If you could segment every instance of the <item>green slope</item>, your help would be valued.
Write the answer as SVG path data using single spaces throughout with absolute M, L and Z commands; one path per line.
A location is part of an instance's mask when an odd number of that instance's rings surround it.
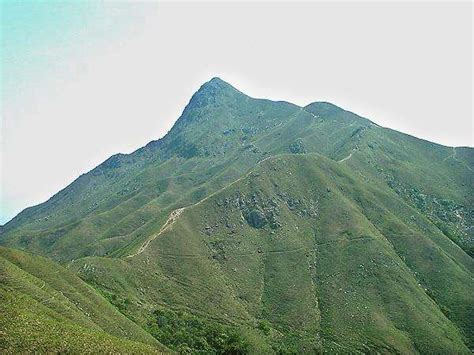
M 0 244 L 46 256 L 69 266 L 137 324 L 174 350 L 211 352 L 326 351 L 462 353 L 474 348 L 473 299 L 474 212 L 473 189 L 474 149 L 445 147 L 379 126 L 369 120 L 325 102 L 315 102 L 303 108 L 290 103 L 251 98 L 216 77 L 204 85 L 195 93 L 168 135 L 128 155 L 115 155 L 40 205 L 26 209 L 0 229 Z
M 254 171 L 221 191 L 186 209 L 177 217 L 139 253 L 122 261 L 102 258 L 87 258 L 75 261 L 72 265 L 87 281 L 108 293 L 120 295 L 129 305 L 124 311 L 146 327 L 155 324 L 149 313 L 156 306 L 179 310 L 239 328 L 252 328 L 263 340 L 253 347 L 272 345 L 276 350 L 379 351 L 411 353 L 469 353 L 467 344 L 472 344 L 473 287 L 472 283 L 473 261 L 445 236 L 426 218 L 389 189 L 370 185 L 357 177 L 343 164 L 319 156 L 304 154 L 267 159 Z M 266 336 L 261 330 L 261 324 L 267 324 L 271 330 Z M 406 211 L 396 216 L 391 215 L 394 208 Z
M 73 273 L 46 259 L 7 248 L 0 248 L 0 308 L 2 316 L 0 322 L 0 349 L 9 352 L 85 352 L 89 353 L 106 352 L 134 353 L 138 352 L 149 353 L 159 353 L 166 349 L 142 329 L 124 316 L 94 290 Z
M 173 128 L 163 139 L 153 142 L 129 155 L 116 155 L 77 180 L 43 204 L 25 210 L 4 226 L 0 240 L 3 245 L 24 249 L 60 260 L 70 260 L 81 256 L 111 254 L 150 233 L 159 226 L 160 218 L 165 219 L 169 209 L 177 203 L 184 204 L 197 201 L 208 193 L 237 178 L 244 172 L 253 166 L 263 155 L 246 142 L 257 131 L 262 131 L 300 110 L 296 105 L 252 99 L 218 79 L 213 79 L 196 93 Z M 208 105 L 204 105 L 205 100 L 212 100 Z
M 25 210 L 2 228 L 0 243 L 6 246 L 23 249 L 65 261 L 89 255 L 125 255 L 160 227 L 171 210 L 194 203 L 239 177 L 259 161 L 271 155 L 291 152 L 317 152 L 335 160 L 352 157 L 346 161 L 370 179 L 383 181 L 437 224 L 450 238 L 472 254 L 473 242 L 472 199 L 469 192 L 472 188 L 473 150 L 469 148 L 459 149 L 444 147 L 380 127 L 365 119 L 327 103 L 315 103 L 303 108 L 289 103 L 250 98 L 217 77 L 202 86 L 192 98 L 173 128 L 164 138 L 153 142 L 129 155 L 117 154 L 77 180 L 43 204 Z

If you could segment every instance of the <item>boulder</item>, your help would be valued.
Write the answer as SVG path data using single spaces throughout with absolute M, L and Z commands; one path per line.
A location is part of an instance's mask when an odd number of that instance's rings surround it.
M 265 214 L 261 211 L 257 209 L 254 209 L 245 215 L 245 218 L 249 225 L 255 228 L 261 228 L 267 224 L 267 220 Z

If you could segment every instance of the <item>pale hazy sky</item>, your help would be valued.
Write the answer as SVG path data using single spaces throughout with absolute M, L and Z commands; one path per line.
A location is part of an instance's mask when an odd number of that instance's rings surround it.
M 130 152 L 166 134 L 200 84 L 216 75 L 252 96 L 288 101 L 301 105 L 316 101 L 329 101 L 368 118 L 379 124 L 446 145 L 473 145 L 472 108 L 472 2 L 284 2 L 242 3 L 70 2 L 3 2 L 1 6 L 1 192 L 0 223 L 4 223 L 25 207 L 40 203 L 113 154 Z

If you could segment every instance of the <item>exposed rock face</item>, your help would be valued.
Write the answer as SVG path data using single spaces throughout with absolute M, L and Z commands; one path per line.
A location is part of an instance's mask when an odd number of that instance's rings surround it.
M 304 144 L 301 138 L 298 138 L 297 140 L 289 145 L 289 149 L 291 153 L 296 154 L 302 153 L 306 153 L 306 148 L 305 150 Z
M 249 213 L 245 215 L 245 218 L 249 224 L 250 225 L 255 228 L 261 228 L 267 224 L 267 219 L 264 213 L 258 209 L 254 209 L 249 212 Z

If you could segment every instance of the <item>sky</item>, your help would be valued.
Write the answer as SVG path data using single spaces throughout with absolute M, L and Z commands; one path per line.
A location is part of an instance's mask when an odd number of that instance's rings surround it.
M 48 1 L 36 2 L 2 1 L 1 6 L 0 91 L 1 124 L 0 187 L 0 224 L 7 222 L 24 208 L 43 202 L 78 177 L 117 152 L 128 153 L 167 133 L 199 86 L 216 75 L 249 95 L 305 105 L 315 101 L 328 101 L 368 118 L 381 125 L 448 146 L 473 146 L 472 71 L 473 50 L 472 33 L 473 6 L 471 2 L 388 2 L 222 2 L 150 2 Z

